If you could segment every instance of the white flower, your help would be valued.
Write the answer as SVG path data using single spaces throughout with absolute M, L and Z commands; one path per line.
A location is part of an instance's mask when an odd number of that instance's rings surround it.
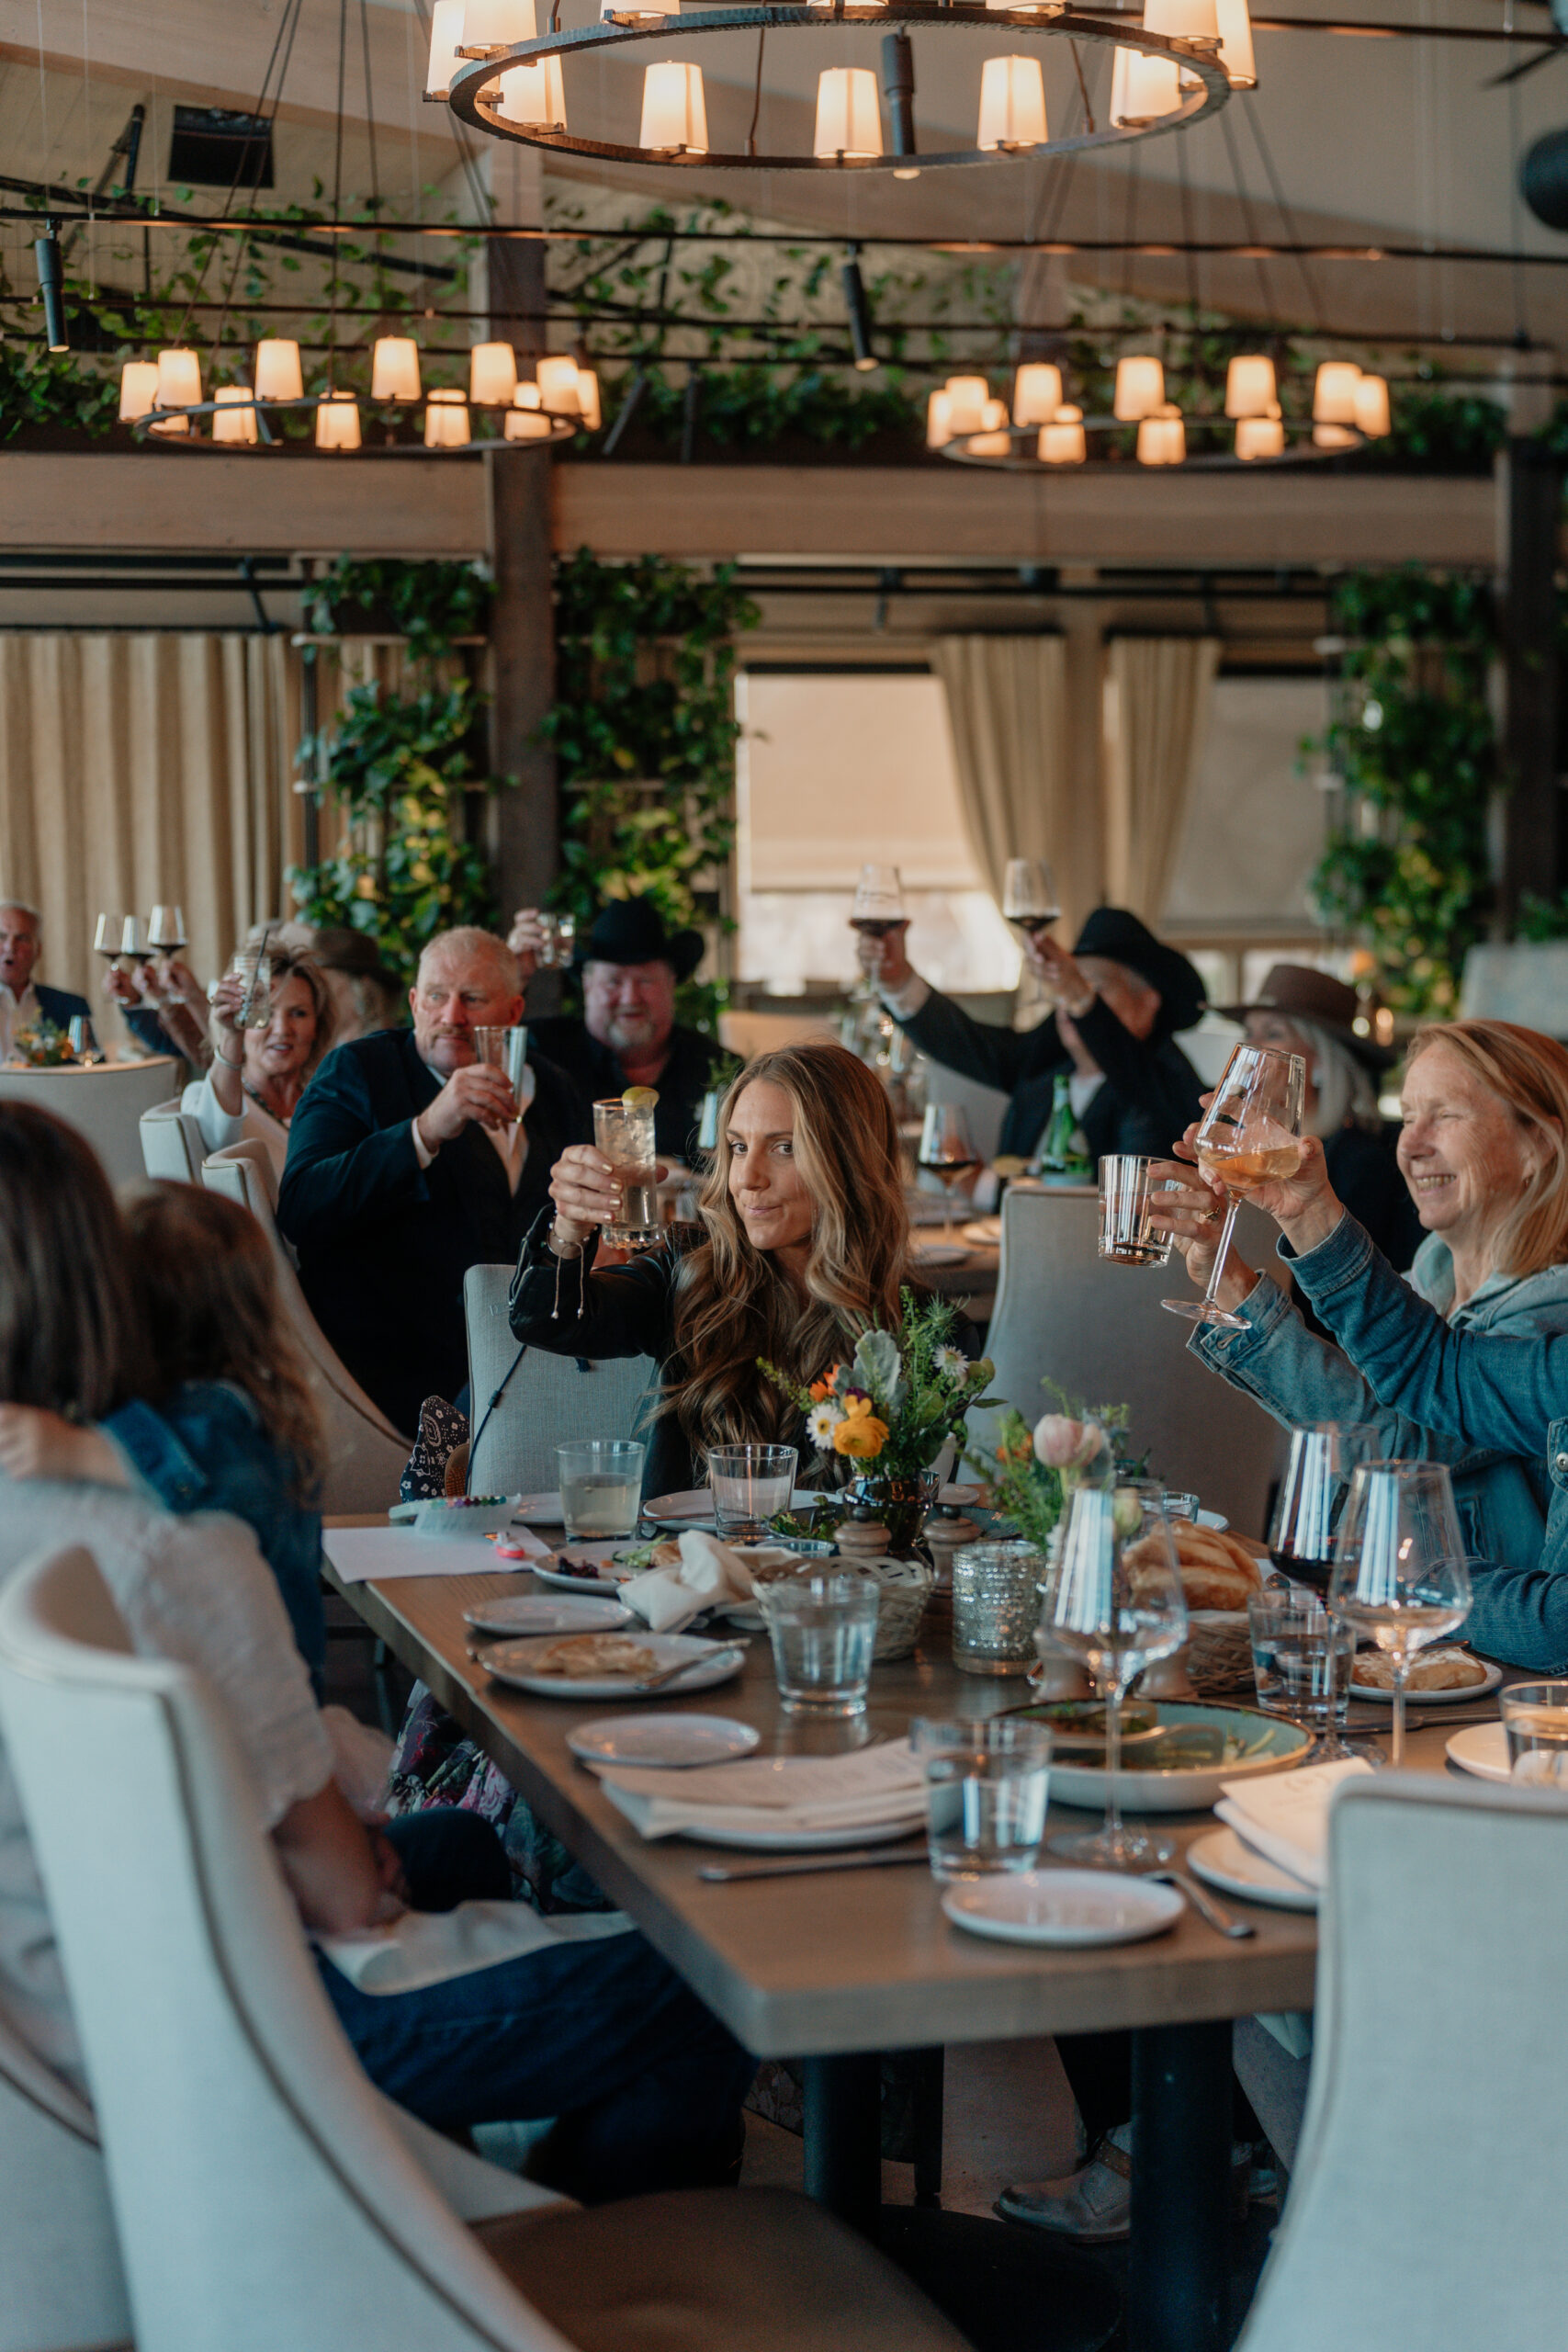
M 1084 1468 L 1110 1445 L 1105 1430 L 1098 1424 L 1089 1420 L 1081 1421 L 1056 1414 L 1047 1414 L 1037 1423 L 1032 1440 L 1036 1457 L 1045 1467 L 1062 1469 Z
M 959 1350 L 950 1345 L 942 1345 L 935 1351 L 933 1358 L 934 1368 L 939 1376 L 956 1382 L 964 1381 L 967 1378 L 968 1367 L 967 1361 Z
M 829 1451 L 833 1446 L 833 1432 L 844 1418 L 842 1408 L 830 1401 L 825 1401 L 813 1407 L 807 1417 L 807 1427 L 812 1442 L 819 1450 Z

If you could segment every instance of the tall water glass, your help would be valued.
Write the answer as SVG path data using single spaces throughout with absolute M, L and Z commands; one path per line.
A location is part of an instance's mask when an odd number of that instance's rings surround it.
M 579 1440 L 556 1446 L 563 1522 L 568 1537 L 577 1541 L 604 1541 L 632 1536 L 637 1521 L 646 1448 L 641 1442 Z
M 1354 1629 L 1329 1615 L 1318 1599 L 1309 1593 L 1270 1591 L 1255 1597 L 1247 1606 L 1258 1704 L 1264 1712 L 1283 1716 L 1314 1733 L 1314 1745 L 1303 1760 L 1313 1763 L 1342 1760 L 1356 1752 L 1343 1740 L 1356 1647 Z
M 474 1030 L 475 1052 L 479 1064 L 502 1069 L 511 1086 L 515 1108 L 513 1114 L 513 1124 L 521 1121 L 528 1102 L 534 1098 L 533 1072 L 526 1060 L 528 1031 L 525 1024 L 506 1026 L 477 1025 Z
M 942 1882 L 1031 1869 L 1044 1834 L 1052 1741 L 1048 1726 L 1005 1716 L 976 1723 L 918 1718 L 910 1726 L 911 1745 L 923 1766 L 927 1797 L 929 1851 L 932 1874 Z
M 1172 1253 L 1174 1237 L 1150 1224 L 1150 1159 L 1135 1155 L 1105 1155 L 1099 1163 L 1100 1216 L 1098 1248 L 1100 1257 L 1120 1263 L 1139 1267 L 1166 1264 Z
M 777 1444 L 747 1444 L 712 1448 L 707 1456 L 708 1477 L 714 1498 L 716 1532 L 723 1541 L 757 1541 L 765 1535 L 769 1520 L 790 1508 L 798 1464 L 797 1449 Z
M 1369 1634 L 1391 1660 L 1394 1679 L 1390 1766 L 1401 1765 L 1404 1756 L 1405 1684 L 1410 1661 L 1418 1651 L 1455 1631 L 1471 1611 L 1472 1590 L 1448 1465 L 1427 1461 L 1363 1462 L 1355 1470 L 1338 1533 L 1328 1600 L 1331 1611 L 1360 1634 Z
M 1506 1731 L 1511 1776 L 1517 1782 L 1559 1788 L 1568 1783 L 1568 1681 L 1552 1680 L 1517 1684 L 1499 1693 L 1500 1710 Z
M 658 1193 L 655 1110 L 651 1104 L 632 1106 L 615 1097 L 593 1103 L 594 1144 L 611 1164 L 612 1178 L 620 1189 L 621 1205 L 617 1218 L 603 1227 L 604 1240 L 615 1247 L 634 1250 L 652 1247 L 663 1237 Z

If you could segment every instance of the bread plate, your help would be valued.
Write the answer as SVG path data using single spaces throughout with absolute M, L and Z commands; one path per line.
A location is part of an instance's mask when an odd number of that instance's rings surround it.
M 1451 1688 L 1427 1689 L 1407 1684 L 1405 1694 L 1407 1706 L 1426 1707 L 1461 1703 L 1479 1700 L 1498 1689 L 1503 1679 L 1503 1668 L 1478 1658 L 1473 1662 L 1484 1668 L 1484 1679 Z M 1353 1672 L 1348 1688 L 1351 1696 L 1359 1700 L 1393 1705 L 1393 1690 L 1360 1681 Z
M 686 1660 L 703 1660 L 666 1690 L 671 1697 L 683 1697 L 731 1679 L 740 1672 L 743 1661 L 740 1650 L 732 1644 L 716 1643 L 691 1634 L 637 1634 L 626 1637 L 652 1657 L 652 1665 L 636 1672 L 572 1676 L 538 1671 L 538 1663 L 560 1637 L 500 1643 L 484 1655 L 484 1668 L 496 1680 L 530 1693 L 570 1701 L 641 1698 L 656 1695 L 637 1688 L 641 1680 Z

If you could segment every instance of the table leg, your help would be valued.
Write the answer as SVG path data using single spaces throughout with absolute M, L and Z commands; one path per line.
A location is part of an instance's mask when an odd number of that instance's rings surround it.
M 1231 2024 L 1224 2021 L 1145 2028 L 1134 2033 L 1132 2061 L 1134 2145 L 1127 2324 L 1129 2352 L 1221 2352 L 1229 2341 L 1229 2176 L 1232 2138 Z
M 856 2228 L 874 2234 L 881 2204 L 880 2063 L 876 2053 L 856 2053 L 808 2058 L 803 2062 L 806 2193 Z

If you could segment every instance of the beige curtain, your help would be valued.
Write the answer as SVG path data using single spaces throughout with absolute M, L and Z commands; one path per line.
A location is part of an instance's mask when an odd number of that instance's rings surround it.
M 146 912 L 156 900 L 177 900 L 186 914 L 193 967 L 205 978 L 216 971 L 252 922 L 282 911 L 299 701 L 285 638 L 173 633 L 0 634 L 0 890 L 40 906 L 46 928 L 40 978 L 97 999 L 102 978 L 91 948 L 98 911 Z
M 1109 645 L 1105 697 L 1105 802 L 1107 898 L 1156 927 L 1179 855 L 1186 813 L 1207 733 L 1212 686 L 1222 648 L 1218 639 L 1119 637 Z
M 945 690 L 968 836 L 986 884 L 999 902 L 1008 858 L 1031 855 L 1050 861 L 1063 902 L 1063 935 L 1071 937 L 1094 901 L 1099 860 L 1098 817 L 1092 779 L 1086 793 L 1076 789 L 1069 772 L 1066 651 L 1061 637 L 980 635 L 937 639 L 931 647 L 931 662 Z

